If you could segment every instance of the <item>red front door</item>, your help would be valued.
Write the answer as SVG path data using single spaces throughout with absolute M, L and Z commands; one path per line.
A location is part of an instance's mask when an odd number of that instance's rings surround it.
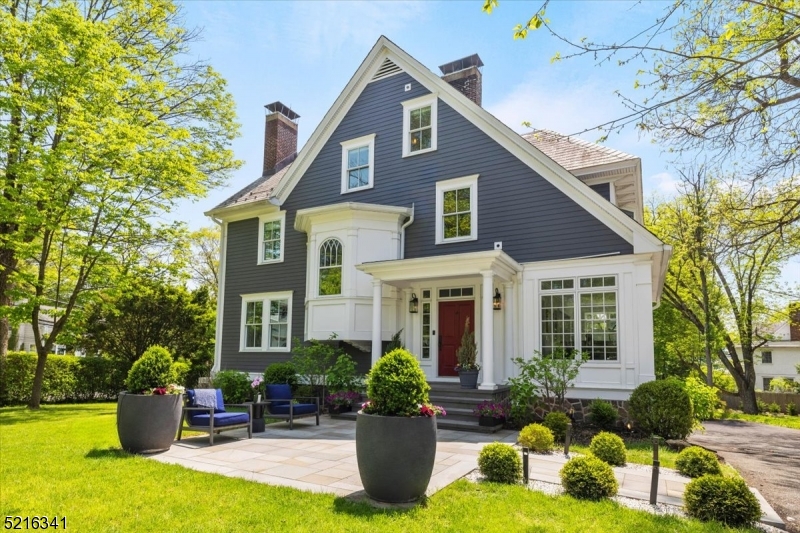
M 456 352 L 460 345 L 465 327 L 465 320 L 469 318 L 471 331 L 475 330 L 474 309 L 474 301 L 468 301 L 439 302 L 439 329 L 438 372 L 439 376 L 458 376 L 454 368 L 457 363 Z

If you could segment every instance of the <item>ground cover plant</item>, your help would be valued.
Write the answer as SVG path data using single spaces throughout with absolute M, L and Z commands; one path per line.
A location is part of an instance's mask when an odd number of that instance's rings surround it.
M 584 502 L 565 497 L 553 498 L 518 485 L 476 484 L 461 480 L 433 495 L 424 506 L 399 510 L 378 509 L 331 495 L 309 493 L 286 487 L 278 487 L 186 469 L 121 452 L 115 430 L 115 403 L 47 406 L 33 412 L 23 408 L 0 408 L 0 440 L 3 444 L 0 479 L 9 480 L 0 492 L 0 512 L 10 516 L 65 516 L 70 530 L 83 532 L 196 531 L 283 531 L 317 533 L 321 531 L 424 533 L 474 531 L 505 533 L 520 531 L 580 531 L 588 533 L 642 531 L 658 533 L 719 533 L 735 531 L 717 524 L 655 516 L 622 508 L 610 501 Z M 192 498 L 199 488 L 214 498 Z

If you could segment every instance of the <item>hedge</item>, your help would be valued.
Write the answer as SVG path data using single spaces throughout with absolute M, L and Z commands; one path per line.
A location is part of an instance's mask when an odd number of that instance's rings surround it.
M 127 364 L 101 357 L 79 357 L 68 355 L 51 355 L 46 360 L 42 390 L 42 403 L 64 403 L 115 399 L 120 391 L 124 390 L 124 382 L 128 369 Z M 26 404 L 29 400 L 32 390 L 37 360 L 37 354 L 30 352 L 9 352 L 5 361 L 0 361 L 0 405 Z

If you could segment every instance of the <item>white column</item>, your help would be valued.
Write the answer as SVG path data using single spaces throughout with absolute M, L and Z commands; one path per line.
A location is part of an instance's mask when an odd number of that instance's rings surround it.
M 482 333 L 481 344 L 482 348 L 483 380 L 479 388 L 491 390 L 496 388 L 494 377 L 493 328 L 493 271 L 489 270 L 487 271 L 481 271 L 482 279 L 482 306 L 481 313 Z
M 515 345 L 513 336 L 515 317 L 514 286 L 513 282 L 506 282 L 504 285 L 504 299 L 503 303 L 504 321 L 504 348 L 505 352 L 503 362 L 503 375 L 506 379 L 510 376 L 511 366 L 511 359 L 515 356 L 514 351 Z
M 373 280 L 373 303 L 372 340 L 371 361 L 373 367 L 382 355 L 382 280 Z

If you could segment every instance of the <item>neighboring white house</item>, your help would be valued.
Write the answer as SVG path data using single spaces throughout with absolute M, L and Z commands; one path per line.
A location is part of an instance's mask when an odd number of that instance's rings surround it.
M 791 319 L 778 325 L 772 334 L 774 338 L 758 349 L 755 361 L 756 387 L 767 391 L 771 380 L 775 378 L 785 378 L 797 381 L 800 377 L 797 370 L 797 366 L 800 362 L 800 310 L 793 312 Z
M 13 346 L 9 346 L 10 351 L 36 352 L 36 348 L 33 327 L 31 323 L 26 322 L 19 325 L 17 329 L 16 339 L 12 335 Z M 41 335 L 48 335 L 52 330 L 54 322 L 53 318 L 45 312 L 44 306 L 39 316 L 39 327 Z M 60 354 L 65 354 L 67 349 L 65 345 L 57 344 L 53 346 L 53 353 Z M 75 355 L 81 355 L 77 351 Z

